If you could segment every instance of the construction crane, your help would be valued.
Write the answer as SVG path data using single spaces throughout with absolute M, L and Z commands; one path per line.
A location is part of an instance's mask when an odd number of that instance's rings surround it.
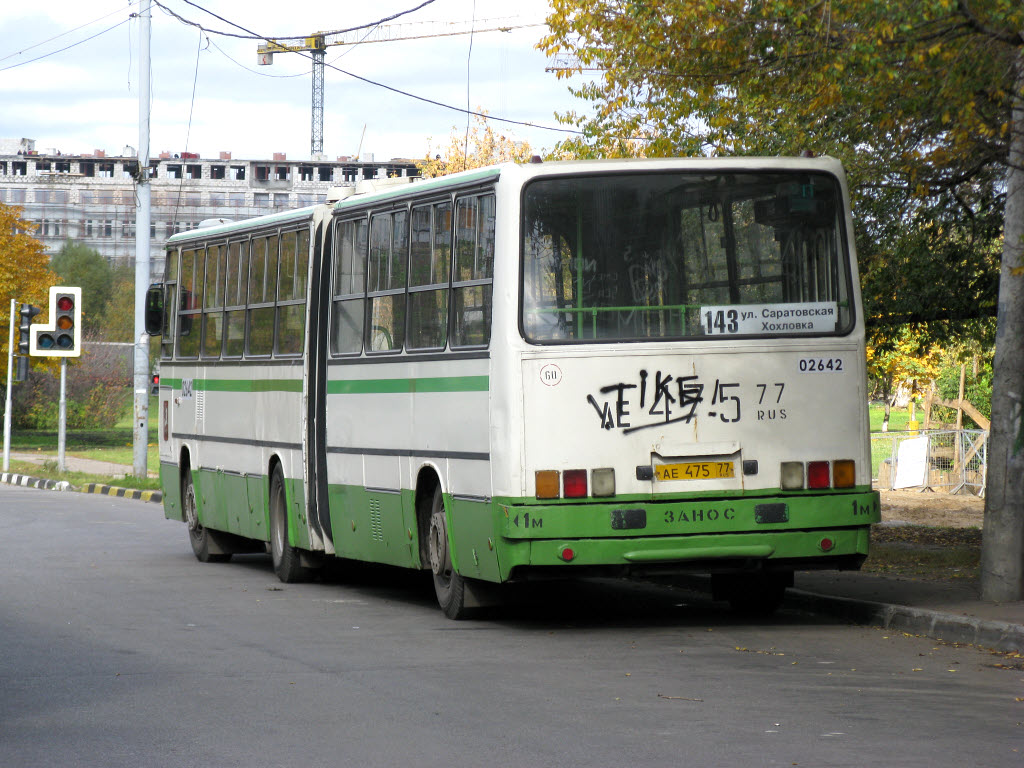
M 535 23 L 515 24 L 519 19 L 512 17 L 492 19 L 481 19 L 474 22 L 419 22 L 388 25 L 379 25 L 368 32 L 361 30 L 318 32 L 306 37 L 293 37 L 270 39 L 257 47 L 258 65 L 271 65 L 275 53 L 298 52 L 309 52 L 312 58 L 312 106 L 311 153 L 314 157 L 323 153 L 324 74 L 326 48 L 331 46 L 370 43 L 378 43 L 499 31 L 506 32 L 517 29 L 544 25 Z M 484 28 L 476 28 L 477 23 Z

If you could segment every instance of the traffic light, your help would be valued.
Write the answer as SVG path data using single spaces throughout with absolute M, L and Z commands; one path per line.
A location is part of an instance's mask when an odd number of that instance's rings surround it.
M 50 322 L 44 325 L 38 324 L 31 328 L 29 353 L 33 356 L 66 357 L 77 357 L 81 355 L 81 287 L 52 286 L 50 290 L 49 315 Z
M 40 308 L 30 304 L 22 303 L 19 310 L 19 331 L 18 354 L 24 356 L 30 356 L 30 332 L 34 317 L 41 312 Z

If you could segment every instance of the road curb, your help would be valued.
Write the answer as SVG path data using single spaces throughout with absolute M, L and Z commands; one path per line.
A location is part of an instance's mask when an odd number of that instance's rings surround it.
M 827 595 L 792 588 L 787 590 L 784 605 L 809 612 L 828 615 L 858 624 L 875 626 L 916 635 L 922 635 L 947 642 L 970 644 L 1004 652 L 1024 652 L 1024 626 L 1015 624 L 895 604 L 882 603 Z
M 66 481 L 57 481 L 29 476 L 15 473 L 5 472 L 0 473 L 0 481 L 7 484 L 49 490 L 55 490 L 62 491 L 73 490 L 73 486 Z
M 1024 625 L 890 603 L 886 603 L 836 596 L 790 587 L 785 593 L 783 607 L 829 617 L 856 624 L 929 637 L 946 642 L 968 644 L 1003 652 L 1024 652 Z M 653 583 L 668 584 L 710 595 L 710 577 L 697 575 L 688 575 L 669 579 L 650 579 Z
M 162 502 L 162 493 L 159 491 L 144 491 L 100 484 L 91 483 L 75 490 L 85 493 L 89 493 L 102 494 L 115 497 L 152 502 Z
M 158 503 L 162 502 L 162 493 L 158 491 L 146 491 L 93 483 L 80 487 L 73 486 L 68 481 L 57 481 L 8 472 L 0 473 L 0 483 L 47 490 L 66 491 L 102 494 L 115 497 Z

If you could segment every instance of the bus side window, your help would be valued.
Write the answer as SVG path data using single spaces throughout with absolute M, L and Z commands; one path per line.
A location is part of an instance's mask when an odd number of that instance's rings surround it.
M 224 342 L 223 357 L 228 358 L 240 358 L 244 351 L 244 341 L 246 312 L 245 308 L 248 278 L 249 241 L 236 241 L 229 244 L 227 250 L 225 299 Z
M 254 356 L 269 356 L 273 351 L 275 311 L 274 307 L 277 279 L 278 247 L 277 235 L 269 237 L 253 238 L 250 262 L 247 325 L 247 354 Z
M 402 210 L 391 213 L 371 215 L 367 294 L 369 302 L 369 321 L 366 331 L 365 344 L 368 352 L 398 352 L 404 347 L 406 270 L 408 255 L 408 213 Z
M 447 339 L 447 332 L 451 254 L 451 229 L 452 205 L 448 201 L 439 204 L 419 206 L 412 208 L 410 259 L 407 349 L 444 349 Z
M 219 245 L 210 245 L 207 250 L 205 276 L 203 323 L 201 357 L 216 359 L 220 357 L 223 331 L 224 264 L 227 247 Z
M 161 342 L 161 356 L 164 360 L 173 358 L 175 333 L 178 305 L 177 300 L 178 258 L 179 254 L 176 248 L 167 252 L 164 281 L 164 324 Z
M 491 295 L 495 239 L 495 198 L 492 194 L 457 199 L 455 219 L 456 227 L 454 276 L 453 280 L 453 314 L 452 347 L 485 346 L 489 343 L 491 319 Z
M 366 266 L 368 242 L 368 228 L 366 218 L 344 221 L 336 227 L 337 237 L 334 252 L 331 331 L 331 352 L 335 355 L 357 354 L 361 351 L 364 320 L 364 293 L 366 285 Z
M 305 327 L 305 298 L 309 244 L 309 233 L 307 229 L 300 232 L 287 232 L 282 234 L 281 241 L 280 274 L 278 287 L 277 332 L 276 354 L 285 355 L 301 354 Z
M 178 324 L 177 356 L 183 358 L 194 358 L 198 356 L 200 341 L 202 298 L 202 277 L 205 249 L 190 249 L 181 252 L 180 281 L 180 306 Z

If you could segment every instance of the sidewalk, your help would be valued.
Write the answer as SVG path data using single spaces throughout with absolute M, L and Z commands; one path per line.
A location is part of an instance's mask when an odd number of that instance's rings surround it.
M 0 482 L 10 484 L 49 490 L 86 492 L 160 503 L 163 495 L 159 490 L 153 491 L 137 490 L 97 483 L 89 483 L 80 487 L 73 486 L 67 481 L 47 480 L 17 473 L 0 473 Z M 132 474 L 132 466 L 109 462 L 66 456 L 65 465 L 67 470 L 105 477 L 121 479 Z M 56 462 L 56 456 L 40 453 L 10 453 L 10 460 L 41 465 L 50 461 Z M 159 475 L 149 471 L 149 477 L 154 478 Z
M 133 469 L 130 465 L 126 465 L 110 462 L 66 456 L 65 465 L 67 470 L 115 478 L 123 478 L 131 474 Z M 56 456 L 42 453 L 12 453 L 10 455 L 11 461 L 19 461 L 41 465 L 49 461 L 56 462 Z M 157 477 L 157 473 L 149 472 L 149 477 Z
M 997 603 L 982 601 L 974 583 L 943 583 L 854 572 L 819 571 L 796 573 L 795 587 L 787 591 L 786 606 L 832 616 L 845 620 L 957 643 L 969 643 L 996 650 L 1024 652 L 1024 601 Z

